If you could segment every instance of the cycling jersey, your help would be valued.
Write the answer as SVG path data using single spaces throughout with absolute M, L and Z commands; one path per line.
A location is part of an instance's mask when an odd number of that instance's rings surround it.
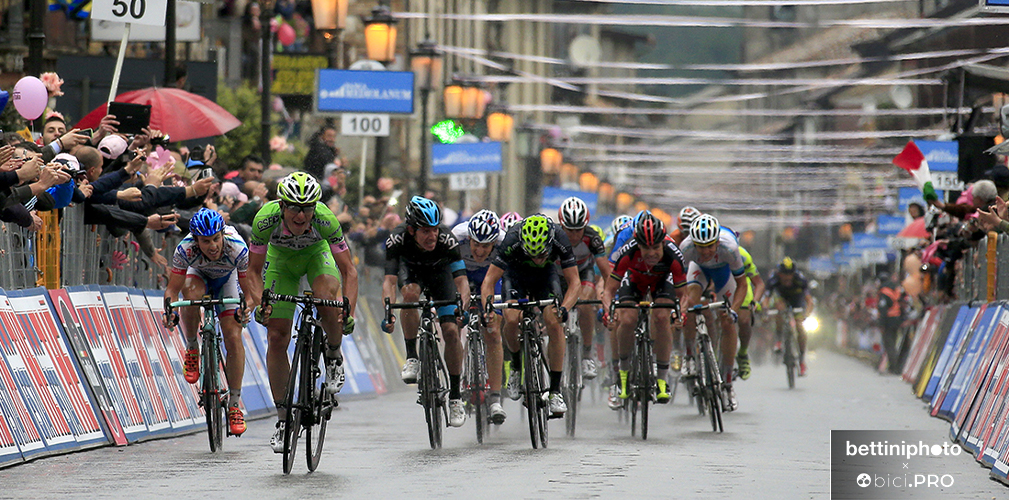
M 466 273 L 471 285 L 471 293 L 479 293 L 479 288 L 488 270 L 493 258 L 497 251 L 496 246 L 483 262 L 475 262 L 470 245 L 468 223 L 464 222 L 457 225 L 452 230 L 452 234 L 459 243 L 459 252 L 466 268 Z M 503 237 L 503 232 L 499 232 L 497 241 L 499 244 Z
M 628 299 L 639 300 L 649 293 L 655 298 L 672 298 L 676 293 L 672 290 L 686 285 L 686 273 L 682 256 L 680 251 L 670 239 L 663 242 L 663 255 L 655 266 L 649 266 L 644 262 L 640 246 L 637 240 L 632 240 L 617 251 L 615 255 L 616 261 L 611 277 L 622 282 L 617 295 L 618 300 Z
M 710 283 L 713 287 L 718 298 L 730 297 L 736 292 L 736 283 L 734 278 L 744 275 L 744 265 L 734 233 L 729 230 L 723 229 L 720 233 L 715 256 L 703 263 L 699 262 L 699 253 L 690 236 L 686 237 L 680 247 L 684 261 L 688 263 L 688 284 L 698 284 L 703 291 Z
M 505 300 L 528 298 L 534 300 L 545 300 L 562 294 L 557 264 L 562 269 L 572 268 L 577 265 L 571 246 L 565 232 L 554 223 L 550 223 L 550 245 L 543 264 L 537 265 L 526 254 L 522 247 L 521 224 L 517 224 L 510 228 L 493 259 L 493 264 L 505 271 L 502 290 Z
M 746 296 L 742 305 L 743 308 L 748 308 L 754 302 L 753 287 L 751 277 L 759 276 L 759 272 L 757 269 L 749 252 L 743 247 L 739 245 L 739 251 L 744 263 L 744 274 L 747 280 L 747 291 Z
M 320 242 L 328 242 L 331 252 L 335 254 L 349 250 L 343 234 L 341 225 L 332 212 L 324 203 L 317 202 L 314 214 L 309 229 L 300 235 L 294 235 L 284 227 L 282 208 L 279 201 L 273 201 L 264 205 L 257 213 L 253 222 L 250 251 L 259 254 L 267 253 L 267 247 L 284 252 L 295 252 L 304 250 Z
M 596 257 L 605 257 L 606 251 L 601 236 L 590 226 L 585 226 L 581 241 L 576 242 L 572 242 L 572 248 L 579 271 L 580 272 L 591 271 L 595 263 Z
M 628 225 L 619 230 L 614 237 L 614 244 L 611 250 L 609 260 L 612 265 L 616 263 L 615 257 L 619 250 L 629 241 L 633 239 L 633 235 L 634 229 L 632 225 L 628 224 Z
M 676 228 L 667 236 L 675 242 L 677 246 L 680 245 L 687 236 L 687 233 L 683 231 L 679 228 Z
M 800 271 L 796 270 L 793 276 L 791 285 L 786 287 L 782 282 L 777 269 L 772 274 L 767 282 L 766 288 L 768 293 L 777 292 L 786 302 L 791 308 L 805 308 L 805 298 L 809 288 L 807 279 Z
M 224 230 L 221 255 L 217 260 L 209 260 L 203 254 L 194 235 L 189 234 L 178 244 L 173 257 L 172 274 L 193 276 L 202 280 L 206 287 L 206 293 L 214 298 L 238 298 L 239 290 L 237 278 L 245 278 L 249 262 L 249 250 L 245 242 L 233 226 L 226 225 Z M 217 307 L 218 311 L 223 311 L 229 314 L 238 308 L 239 304 L 230 304 Z
M 386 257 L 385 274 L 398 277 L 400 287 L 412 284 L 417 284 L 427 291 L 428 296 L 434 300 L 451 300 L 455 298 L 457 288 L 454 283 L 454 278 L 466 275 L 467 269 L 460 253 L 461 246 L 451 233 L 440 227 L 437 242 L 433 250 L 425 251 L 418 245 L 413 235 L 409 234 L 406 223 L 395 227 L 386 242 Z M 450 321 L 455 312 L 455 306 L 443 306 L 438 308 L 438 314 L 442 322 Z

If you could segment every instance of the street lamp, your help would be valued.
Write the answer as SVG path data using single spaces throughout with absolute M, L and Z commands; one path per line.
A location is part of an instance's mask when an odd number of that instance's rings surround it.
M 599 186 L 599 180 L 597 176 L 590 172 L 585 172 L 580 175 L 579 180 L 579 186 L 582 191 L 591 192 L 596 192 Z
M 545 148 L 540 153 L 540 159 L 542 172 L 546 174 L 555 174 L 559 173 L 561 165 L 563 161 L 563 155 L 557 150 L 553 148 Z
M 433 83 L 441 72 L 441 55 L 435 42 L 431 40 L 426 40 L 417 45 L 416 49 L 410 52 L 411 68 L 414 73 L 418 88 L 421 94 L 421 105 L 422 111 L 421 128 L 420 175 L 418 185 L 421 196 L 427 191 L 428 162 L 428 147 L 430 132 L 428 128 L 428 103 L 430 93 L 433 89 Z
M 465 90 L 464 83 L 454 79 L 451 83 L 445 86 L 443 93 L 443 99 L 445 112 L 445 116 L 449 118 L 463 118 L 463 97 Z
M 315 28 L 323 32 L 327 42 L 329 66 L 339 68 L 339 54 L 343 50 L 339 47 L 335 47 L 340 32 L 346 28 L 346 22 L 348 7 L 348 0 L 311 0 Z M 336 51 L 336 57 L 334 57 L 334 47 Z
M 487 118 L 487 122 L 488 136 L 491 140 L 501 142 L 510 142 L 513 130 L 513 118 L 508 112 L 506 107 L 498 105 L 494 106 Z
M 397 32 L 396 24 L 397 20 L 393 17 L 389 8 L 382 4 L 372 10 L 371 17 L 364 19 L 365 28 L 364 30 L 368 59 L 385 63 L 395 60 L 395 52 Z

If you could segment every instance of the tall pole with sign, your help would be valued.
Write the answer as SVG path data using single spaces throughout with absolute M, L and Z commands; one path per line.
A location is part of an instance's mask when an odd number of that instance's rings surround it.
M 116 95 L 132 23 L 156 26 L 164 26 L 168 7 L 168 0 L 93 0 L 91 18 L 98 20 L 105 20 L 125 23 L 109 95 L 107 102 L 112 102 Z

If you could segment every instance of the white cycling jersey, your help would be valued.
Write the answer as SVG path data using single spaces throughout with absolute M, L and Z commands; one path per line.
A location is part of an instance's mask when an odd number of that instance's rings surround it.
M 237 269 L 239 277 L 244 277 L 248 268 L 249 258 L 249 248 L 233 226 L 226 225 L 224 232 L 224 246 L 221 257 L 214 261 L 207 259 L 200 250 L 195 236 L 189 234 L 179 243 L 174 254 L 172 272 L 176 274 L 186 274 L 190 268 L 197 270 L 208 279 L 218 279 L 226 277 Z

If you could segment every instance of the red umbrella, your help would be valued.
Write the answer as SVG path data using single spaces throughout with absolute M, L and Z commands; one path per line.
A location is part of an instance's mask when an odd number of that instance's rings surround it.
M 151 113 L 150 126 L 169 135 L 172 141 L 182 141 L 221 135 L 241 125 L 240 121 L 219 105 L 201 96 L 180 89 L 153 87 L 120 94 L 115 100 L 119 102 L 151 105 Z M 99 127 L 101 118 L 106 115 L 107 104 L 103 104 L 79 121 L 74 127 L 83 129 Z
M 925 228 L 925 217 L 919 217 L 909 224 L 898 233 L 896 237 L 909 238 L 914 238 L 918 239 L 931 237 L 931 235 Z

